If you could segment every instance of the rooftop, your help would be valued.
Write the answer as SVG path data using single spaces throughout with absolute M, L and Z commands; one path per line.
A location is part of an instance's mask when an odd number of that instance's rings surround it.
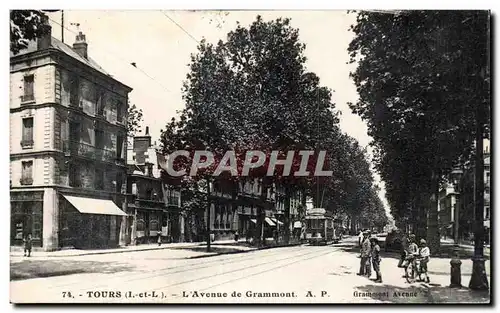
M 49 47 L 57 50 L 84 64 L 105 75 L 115 80 L 124 85 L 126 85 L 122 83 L 117 80 L 110 74 L 105 70 L 95 61 L 90 57 L 86 58 L 77 53 L 71 46 L 54 37 L 51 37 L 50 45 Z M 37 45 L 37 41 L 33 40 L 28 43 L 28 48 L 21 50 L 18 54 L 14 55 L 11 51 L 10 58 L 17 57 L 31 53 L 32 53 L 38 50 Z

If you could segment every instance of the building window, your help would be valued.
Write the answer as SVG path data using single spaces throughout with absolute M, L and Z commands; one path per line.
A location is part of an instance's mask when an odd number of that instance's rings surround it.
M 104 147 L 104 132 L 105 131 L 96 129 L 95 132 L 95 147 L 98 149 L 103 149 Z
M 96 92 L 96 114 L 99 116 L 104 116 L 104 92 L 100 91 L 102 90 L 97 89 Z
M 152 188 L 148 188 L 146 191 L 145 198 L 147 200 L 153 200 L 153 190 Z
M 24 77 L 24 93 L 22 96 L 22 102 L 25 102 L 34 101 L 34 75 L 28 75 Z
M 71 77 L 70 86 L 70 104 L 73 106 L 80 107 L 80 103 L 79 86 L 80 84 L 78 76 L 74 75 Z
M 488 220 L 490 219 L 490 209 L 489 207 L 485 207 L 485 218 L 483 219 Z
M 23 126 L 22 133 L 22 137 L 21 146 L 24 148 L 32 148 L 34 143 L 33 138 L 33 126 L 34 120 L 33 116 L 28 118 L 23 118 L 22 122 Z
M 229 229 L 231 228 L 231 225 L 233 218 L 232 214 L 231 209 L 229 209 L 227 215 L 227 219 L 226 228 Z
M 119 135 L 118 134 L 116 141 L 116 158 L 118 159 L 122 159 L 122 152 L 124 140 L 123 136 Z
M 21 185 L 32 185 L 33 183 L 33 161 L 23 161 L 22 164 L 22 170 L 21 181 Z
M 166 189 L 167 201 L 167 205 L 174 206 L 180 206 L 180 192 L 176 190 L 168 189 L 168 186 Z
M 120 172 L 119 171 L 116 175 L 116 192 L 121 193 L 122 193 L 122 186 L 124 182 L 123 181 L 123 174 Z
M 76 164 L 70 164 L 69 167 L 69 185 L 72 187 L 81 187 L 81 175 L 79 166 Z
M 117 122 L 122 123 L 123 121 L 123 106 L 122 102 L 118 101 L 116 102 L 117 118 Z
M 95 171 L 95 188 L 98 190 L 103 190 L 104 188 L 104 172 L 102 169 L 96 168 Z
M 221 208 L 218 206 L 216 206 L 215 209 L 215 217 L 213 227 L 215 229 L 220 229 L 221 213 Z

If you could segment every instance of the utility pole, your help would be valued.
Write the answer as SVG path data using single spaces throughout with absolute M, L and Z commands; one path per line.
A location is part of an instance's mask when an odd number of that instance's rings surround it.
M 64 44 L 64 10 L 61 10 L 61 40 Z
M 206 180 L 207 184 L 207 223 L 207 252 L 211 252 L 211 201 L 210 182 L 210 178 L 207 176 Z

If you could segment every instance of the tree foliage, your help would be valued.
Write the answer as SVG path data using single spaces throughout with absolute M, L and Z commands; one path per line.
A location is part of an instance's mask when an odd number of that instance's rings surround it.
M 10 10 L 10 50 L 14 55 L 18 54 L 20 50 L 27 48 L 29 41 L 39 38 L 49 32 L 50 26 L 45 22 L 46 16 L 39 10 Z
M 389 13 L 363 12 L 357 12 L 357 22 L 351 28 L 355 35 L 349 47 L 352 62 L 359 63 L 352 75 L 359 94 L 359 100 L 349 106 L 368 123 L 369 134 L 373 139 L 376 166 L 384 181 L 392 213 L 397 220 L 425 220 L 426 213 L 429 213 L 428 227 L 434 244 L 439 245 L 439 235 L 436 230 L 437 224 L 437 192 L 440 178 L 470 157 L 473 145 L 478 106 L 483 106 L 489 113 L 488 38 L 488 13 L 476 11 L 406 11 Z
M 141 131 L 142 126 L 141 124 L 143 120 L 143 111 L 134 104 L 130 105 L 129 103 L 127 114 L 127 133 L 129 137 L 134 137 L 137 133 Z
M 228 149 L 242 152 L 250 150 L 272 151 L 327 150 L 326 165 L 337 173 L 336 184 L 327 189 L 336 193 L 335 187 L 351 177 L 341 172 L 337 165 L 348 166 L 351 149 L 355 149 L 353 140 L 342 134 L 338 126 L 339 117 L 331 98 L 333 91 L 320 85 L 319 77 L 306 69 L 304 51 L 305 45 L 300 42 L 298 29 L 291 27 L 289 18 L 265 21 L 259 15 L 249 27 L 238 26 L 228 34 L 226 41 L 219 41 L 216 45 L 202 41 L 198 47 L 197 53 L 192 55 L 189 73 L 183 87 L 183 98 L 186 104 L 178 119 L 172 119 L 162 132 L 161 141 L 165 155 L 177 150 L 207 150 L 222 156 Z M 313 184 L 324 186 L 334 182 L 333 178 L 323 180 L 275 175 L 269 178 L 257 170 L 255 176 L 263 178 L 264 191 L 275 183 L 283 185 L 289 194 L 295 190 L 306 190 L 309 195 L 316 193 Z M 334 197 L 327 197 L 331 207 L 335 205 Z M 285 216 L 289 215 L 290 206 L 285 203 Z M 370 173 L 369 165 L 358 170 Z M 362 179 L 360 174 L 352 184 L 360 183 Z M 358 171 L 354 166 L 349 168 L 353 171 Z M 367 180 L 366 185 L 373 181 Z

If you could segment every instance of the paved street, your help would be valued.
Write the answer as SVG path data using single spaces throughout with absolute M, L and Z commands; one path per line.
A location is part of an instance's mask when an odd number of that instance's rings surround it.
M 11 302 L 20 302 L 134 302 L 192 303 L 205 302 L 282 302 L 311 302 L 322 303 L 381 302 L 396 303 L 419 302 L 487 302 L 488 294 L 474 293 L 466 289 L 452 290 L 446 287 L 449 283 L 449 259 L 432 259 L 430 264 L 431 284 L 417 283 L 410 285 L 401 277 L 402 271 L 396 267 L 397 261 L 394 257 L 385 257 L 382 262 L 384 283 L 378 284 L 356 275 L 359 265 L 357 253 L 351 248 L 355 239 L 351 238 L 338 245 L 315 247 L 305 245 L 199 258 L 204 252 L 191 249 L 168 249 L 109 254 L 26 259 L 21 257 L 11 257 Z M 471 261 L 465 260 L 462 269 L 462 283 L 467 286 L 470 278 Z M 24 280 L 21 273 L 33 270 L 44 272 L 41 268 L 45 269 L 45 277 Z

